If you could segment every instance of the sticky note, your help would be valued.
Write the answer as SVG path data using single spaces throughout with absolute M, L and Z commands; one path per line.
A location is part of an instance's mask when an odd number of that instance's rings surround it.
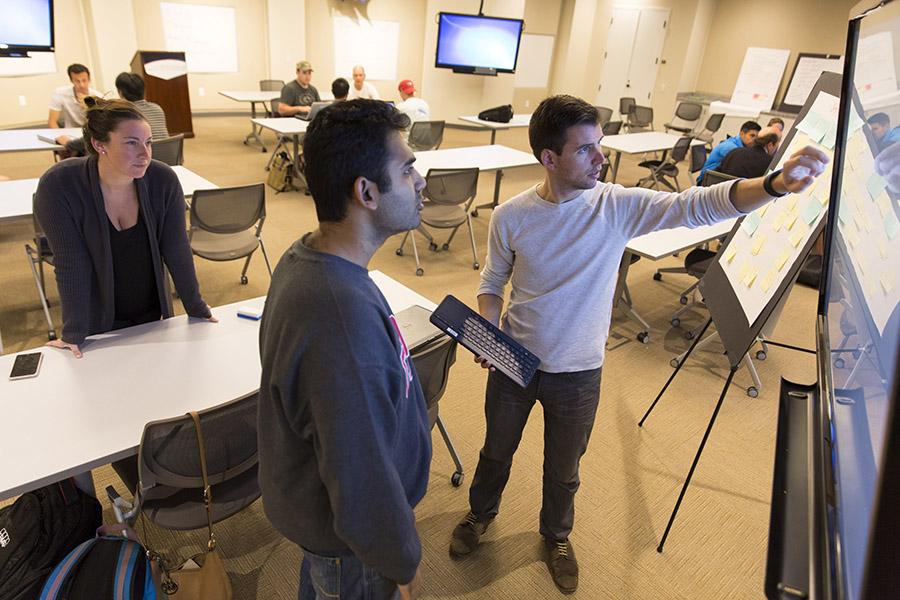
M 821 141 L 822 146 L 830 150 L 834 148 L 836 140 L 836 126 L 833 124 L 831 124 Z
M 865 148 L 865 146 L 862 135 L 858 133 L 854 133 L 848 140 L 847 145 L 848 155 L 854 157 L 858 156 Z
M 768 292 L 771 286 L 775 279 L 777 274 L 775 270 L 770 270 L 770 271 L 763 280 L 761 280 L 760 284 L 764 292 Z
M 792 229 L 800 214 L 796 209 L 791 211 L 784 221 L 784 226 L 788 228 L 788 229 Z
M 765 245 L 767 239 L 767 235 L 757 235 L 755 237 L 750 251 L 752 255 L 757 255 L 761 252 Z
M 806 224 L 811 226 L 816 220 L 821 213 L 822 206 L 817 199 L 811 199 L 803 211 L 801 212 L 800 217 Z
M 812 141 L 816 143 L 821 143 L 823 139 L 829 131 L 831 124 L 828 119 L 820 117 L 813 127 L 807 133 Z
M 847 227 L 844 231 L 847 240 L 851 248 L 855 248 L 859 243 L 859 237 L 856 231 L 853 227 Z
M 886 182 L 882 176 L 877 173 L 872 173 L 866 182 L 866 187 L 870 196 L 873 200 L 886 188 Z
M 880 275 L 879 280 L 885 293 L 885 294 L 889 294 L 895 289 L 896 283 L 894 275 L 890 271 L 885 271 Z
M 865 228 L 865 215 L 864 211 L 857 209 L 853 209 L 853 219 L 856 227 L 859 231 L 863 231 Z
M 776 260 L 775 264 L 779 272 L 784 266 L 791 255 L 790 247 L 786 246 L 779 255 Z
M 795 247 L 797 247 L 803 239 L 808 229 L 806 225 L 801 222 L 793 231 L 789 239 L 790 243 Z
M 889 258 L 889 254 L 888 245 L 886 239 L 879 237 L 875 241 L 880 256 L 882 260 L 886 260 Z
M 793 211 L 797 203 L 798 199 L 797 195 L 791 194 L 785 198 L 785 208 L 789 211 Z
M 867 277 L 865 279 L 870 298 L 874 298 L 878 293 L 878 286 L 871 278 Z
M 758 216 L 762 219 L 765 215 L 768 209 L 768 207 L 773 203 L 766 203 L 759 208 L 755 211 Z
M 887 236 L 889 240 L 893 240 L 900 231 L 900 222 L 893 211 L 890 211 L 884 218 L 882 222 Z
M 739 270 L 737 276 L 738 281 L 743 281 L 751 271 L 750 263 L 745 263 Z
M 725 250 L 723 257 L 727 263 L 731 263 L 738 251 L 738 245 L 735 243 L 731 243 Z
M 759 269 L 757 266 L 753 266 L 749 272 L 743 280 L 743 283 L 749 287 L 751 287 L 757 277 L 759 273 Z
M 839 220 L 842 225 L 846 225 L 851 217 L 851 212 L 848 206 L 848 204 L 845 200 L 846 196 L 841 199 L 838 205 L 838 216 Z
M 818 114 L 810 110 L 801 122 L 795 125 L 796 129 L 801 132 L 808 135 L 816 126 L 820 120 Z
M 891 201 L 885 189 L 875 198 L 875 202 L 879 209 L 882 218 L 884 217 L 892 210 Z
M 867 211 L 863 215 L 863 224 L 865 229 L 867 233 L 871 233 L 874 227 L 871 215 Z
M 860 129 L 864 123 L 864 120 L 857 114 L 856 110 L 850 110 L 849 128 L 849 132 L 853 133 Z
M 782 210 L 776 217 L 773 221 L 772 226 L 775 232 L 780 231 L 784 224 L 785 219 L 789 216 L 789 211 Z
M 759 225 L 761 221 L 760 217 L 753 211 L 745 216 L 741 224 L 742 229 L 748 236 L 752 237 Z
M 860 271 L 865 276 L 868 272 L 868 262 L 865 257 L 863 252 L 860 250 L 856 252 L 856 261 Z

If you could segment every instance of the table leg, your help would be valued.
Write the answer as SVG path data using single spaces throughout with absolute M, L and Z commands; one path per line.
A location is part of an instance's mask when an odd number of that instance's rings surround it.
M 292 160 L 294 169 L 293 170 L 293 181 L 292 183 L 293 187 L 299 191 L 303 190 L 308 192 L 308 188 L 306 183 L 305 176 L 301 173 L 300 166 L 300 150 L 299 146 L 300 134 L 293 134 L 293 158 Z M 298 181 L 302 181 L 302 185 L 298 185 Z
M 636 338 L 643 343 L 648 343 L 650 327 L 648 323 L 634 310 L 632 301 L 626 285 L 627 274 L 632 260 L 633 253 L 626 249 L 621 262 L 616 285 L 613 306 L 615 308 L 619 308 L 641 328 Z
M 494 145 L 495 143 L 495 139 L 497 130 L 493 128 L 491 128 L 491 145 Z
M 254 139 L 259 142 L 262 147 L 261 152 L 267 152 L 267 149 L 262 139 L 259 135 L 262 129 L 262 126 L 257 131 L 257 125 L 251 120 L 251 131 L 245 138 L 244 143 L 245 145 L 249 145 L 249 140 Z M 251 101 L 251 119 L 256 118 L 256 102 Z
M 501 181 L 503 177 L 503 173 L 502 169 L 498 169 L 496 173 L 495 179 L 494 194 L 492 202 L 484 204 L 478 205 L 472 211 L 472 216 L 477 217 L 478 215 L 478 209 L 487 208 L 492 210 L 498 206 L 499 202 L 499 196 Z
M 612 173 L 612 177 L 610 183 L 616 183 L 617 172 L 621 156 L 621 152 L 616 150 L 616 156 L 614 160 Z

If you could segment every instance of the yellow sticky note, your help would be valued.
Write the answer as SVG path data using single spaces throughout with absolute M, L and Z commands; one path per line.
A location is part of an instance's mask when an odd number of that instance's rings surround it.
M 768 207 L 772 204 L 770 203 L 766 203 L 759 208 L 755 211 L 761 219 L 762 218 L 763 218 L 768 209 Z
M 855 229 L 851 226 L 852 227 L 845 227 L 844 230 L 845 236 L 851 247 L 854 248 L 858 245 L 859 241 L 859 237 Z
M 743 281 L 750 272 L 751 268 L 749 263 L 745 263 L 739 270 L 737 276 L 738 281 Z
M 878 286 L 871 278 L 867 277 L 864 279 L 866 280 L 868 292 L 870 297 L 873 298 L 878 294 Z
M 861 250 L 856 252 L 856 259 L 860 272 L 865 276 L 868 272 L 868 263 L 862 251 Z
M 789 211 L 793 211 L 797 203 L 797 194 L 790 194 L 785 200 L 785 208 Z
M 873 229 L 873 222 L 871 216 L 867 211 L 863 215 L 863 224 L 866 230 L 866 232 L 871 233 Z
M 757 235 L 754 237 L 754 241 L 750 251 L 753 256 L 757 255 L 761 252 L 765 245 L 767 239 L 767 235 Z
M 808 228 L 801 220 L 793 231 L 789 239 L 790 243 L 795 247 L 797 247 L 803 239 Z
M 763 291 L 767 293 L 775 279 L 776 275 L 776 271 L 772 269 L 760 283 L 761 287 L 762 287 Z
M 887 260 L 889 257 L 888 245 L 886 239 L 882 238 L 876 238 L 876 245 L 878 249 L 880 257 L 884 260 Z
M 893 273 L 886 271 L 881 274 L 879 280 L 885 293 L 886 294 L 890 293 L 896 288 L 896 282 Z
M 724 254 L 724 258 L 727 263 L 731 263 L 738 251 L 738 245 L 735 243 L 731 243 L 726 249 Z
M 749 288 L 753 283 L 757 277 L 759 273 L 759 268 L 754 265 L 750 271 L 743 280 L 743 281 Z
M 782 210 L 775 218 L 772 225 L 773 229 L 777 232 L 781 229 L 784 224 L 785 220 L 789 215 L 789 211 Z
M 776 260 L 775 264 L 779 272 L 784 266 L 791 255 L 790 247 L 785 247 L 779 255 Z
M 857 229 L 862 232 L 865 228 L 865 212 L 854 208 L 853 213 L 853 219 Z
M 876 198 L 875 201 L 879 209 L 882 219 L 892 210 L 891 206 L 891 202 L 886 190 L 885 188 Z

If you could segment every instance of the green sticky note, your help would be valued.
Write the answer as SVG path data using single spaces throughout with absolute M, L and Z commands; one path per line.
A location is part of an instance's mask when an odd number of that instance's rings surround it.
M 877 173 L 873 173 L 868 179 L 866 183 L 866 187 L 871 199 L 874 200 L 879 196 L 886 186 L 886 182 L 884 178 Z
M 827 132 L 821 141 L 822 146 L 823 146 L 827 149 L 831 150 L 834 148 L 836 140 L 836 132 L 837 128 L 835 124 L 831 124 Z
M 755 211 L 746 215 L 742 221 L 741 226 L 744 231 L 748 236 L 752 237 L 757 229 L 761 221 L 761 219 Z
M 859 129 L 861 128 L 865 121 L 858 115 L 856 110 L 854 109 L 850 111 L 849 132 L 851 135 Z
M 889 240 L 893 240 L 900 231 L 900 220 L 898 220 L 896 214 L 891 210 L 883 219 L 883 225 L 887 236 Z
M 801 213 L 800 218 L 808 225 L 812 226 L 820 214 L 822 207 L 821 203 L 813 197 Z
M 851 211 L 848 207 L 848 202 L 849 198 L 843 196 L 838 203 L 838 215 L 841 225 L 845 225 L 852 217 Z
M 826 118 L 819 118 L 819 120 L 808 134 L 811 140 L 817 143 L 821 143 L 824 137 L 825 137 L 832 125 Z
M 809 136 L 812 131 L 816 126 L 820 120 L 818 115 L 814 112 L 810 111 L 799 124 L 796 124 L 796 129 L 808 135 Z

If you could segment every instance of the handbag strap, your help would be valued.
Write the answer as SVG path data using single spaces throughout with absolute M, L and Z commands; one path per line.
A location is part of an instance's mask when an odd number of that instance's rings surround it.
M 207 515 L 209 533 L 208 550 L 211 551 L 215 548 L 215 537 L 212 529 L 211 506 L 211 488 L 208 482 L 206 461 L 204 445 L 199 415 L 196 411 L 191 411 L 187 414 L 191 416 L 195 424 L 195 428 L 197 436 L 201 462 L 201 469 L 203 481 L 204 493 L 204 502 Z

